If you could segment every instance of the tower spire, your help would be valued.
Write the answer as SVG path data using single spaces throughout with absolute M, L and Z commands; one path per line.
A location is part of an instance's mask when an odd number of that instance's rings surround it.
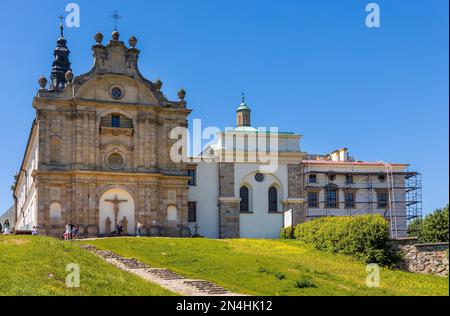
M 236 112 L 236 126 L 239 127 L 250 127 L 251 125 L 251 119 L 250 115 L 251 113 L 251 109 L 247 106 L 246 101 L 245 93 L 242 93 L 241 102 L 241 103 Z
M 63 24 L 64 16 L 60 15 L 62 16 L 59 16 L 60 22 L 60 34 L 61 38 L 64 38 L 64 26 Z
M 70 69 L 71 64 L 69 60 L 69 56 L 70 52 L 67 46 L 67 42 L 64 36 L 63 16 L 59 16 L 60 24 L 59 26 L 60 30 L 60 36 L 57 41 L 57 45 L 54 51 L 54 60 L 52 65 L 51 80 L 51 84 L 52 88 L 57 90 L 63 88 L 67 81 L 65 75 Z

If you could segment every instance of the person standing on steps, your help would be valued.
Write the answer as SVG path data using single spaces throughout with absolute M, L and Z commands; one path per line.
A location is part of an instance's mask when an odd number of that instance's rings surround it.
M 139 219 L 138 221 L 136 229 L 137 227 L 137 237 L 141 237 L 141 231 L 143 227 L 143 225 Z
M 4 235 L 9 235 L 10 233 L 10 227 L 9 220 L 5 220 L 4 224 L 3 225 L 3 231 Z
M 65 227 L 64 240 L 66 241 L 70 239 L 72 234 L 71 227 L 71 222 L 68 222 L 66 226 Z
M 78 224 L 76 224 L 73 226 L 72 233 L 73 239 L 78 239 L 79 228 Z

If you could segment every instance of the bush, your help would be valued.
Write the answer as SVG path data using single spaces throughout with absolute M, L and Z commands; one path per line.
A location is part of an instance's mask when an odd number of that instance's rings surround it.
M 319 250 L 348 255 L 366 263 L 376 263 L 386 265 L 393 263 L 397 257 L 393 254 L 388 246 L 389 234 L 389 224 L 381 215 L 363 215 L 363 216 L 341 217 L 324 217 L 305 223 L 296 226 L 294 234 L 297 239 L 301 241 L 312 245 Z
M 445 242 L 449 242 L 449 205 L 441 209 L 437 209 L 434 213 L 429 215 L 425 217 L 420 226 L 420 231 L 419 238 L 420 242 L 430 243 Z
M 422 223 L 422 219 L 421 218 L 417 218 L 410 222 L 410 223 L 408 226 L 408 236 L 411 237 L 419 237 L 420 235 L 420 231 Z
M 280 234 L 280 238 L 283 239 L 294 239 L 294 228 L 290 226 L 286 228 L 282 228 Z

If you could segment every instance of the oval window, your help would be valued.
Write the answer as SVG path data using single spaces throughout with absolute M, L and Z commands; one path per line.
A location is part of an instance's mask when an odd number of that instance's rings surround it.
M 117 153 L 112 153 L 114 154 L 109 155 L 107 161 L 108 166 L 112 169 L 118 169 L 122 168 L 124 164 L 124 160 L 122 156 L 121 155 Z
M 264 175 L 261 173 L 257 173 L 255 176 L 255 180 L 258 182 L 263 182 L 264 180 Z
M 118 87 L 113 87 L 111 90 L 111 95 L 114 99 L 118 99 L 122 98 L 123 94 L 122 89 Z

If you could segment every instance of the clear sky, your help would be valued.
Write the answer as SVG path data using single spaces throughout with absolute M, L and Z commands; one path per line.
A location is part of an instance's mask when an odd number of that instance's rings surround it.
M 108 40 L 113 27 L 112 13 L 116 8 L 124 18 L 119 23 L 120 38 L 126 41 L 132 33 L 139 39 L 137 47 L 141 50 L 140 71 L 151 80 L 162 78 L 164 94 L 174 100 L 180 87 L 186 88 L 188 105 L 194 111 L 190 118 L 201 118 L 204 126 L 232 127 L 241 92 L 245 90 L 255 126 L 277 126 L 282 130 L 303 134 L 302 150 L 313 153 L 326 153 L 341 147 L 348 147 L 356 159 L 373 161 L 380 159 L 390 162 L 411 163 L 411 169 L 423 173 L 424 211 L 428 212 L 448 203 L 449 181 L 449 153 L 448 0 L 399 1 L 323 0 L 241 0 L 75 1 L 81 8 L 81 27 L 66 30 L 73 71 L 77 76 L 91 69 L 93 37 L 100 30 Z M 31 103 L 38 87 L 37 80 L 41 74 L 50 77 L 52 54 L 58 34 L 58 16 L 65 13 L 66 0 L 0 1 L 0 30 L 1 40 L 0 59 L 3 119 L 0 125 L 1 162 L 0 175 L 0 213 L 12 204 L 11 186 L 14 175 L 19 169 L 34 114 Z M 381 28 L 367 28 L 365 7 L 370 2 L 377 2 L 381 9 Z

